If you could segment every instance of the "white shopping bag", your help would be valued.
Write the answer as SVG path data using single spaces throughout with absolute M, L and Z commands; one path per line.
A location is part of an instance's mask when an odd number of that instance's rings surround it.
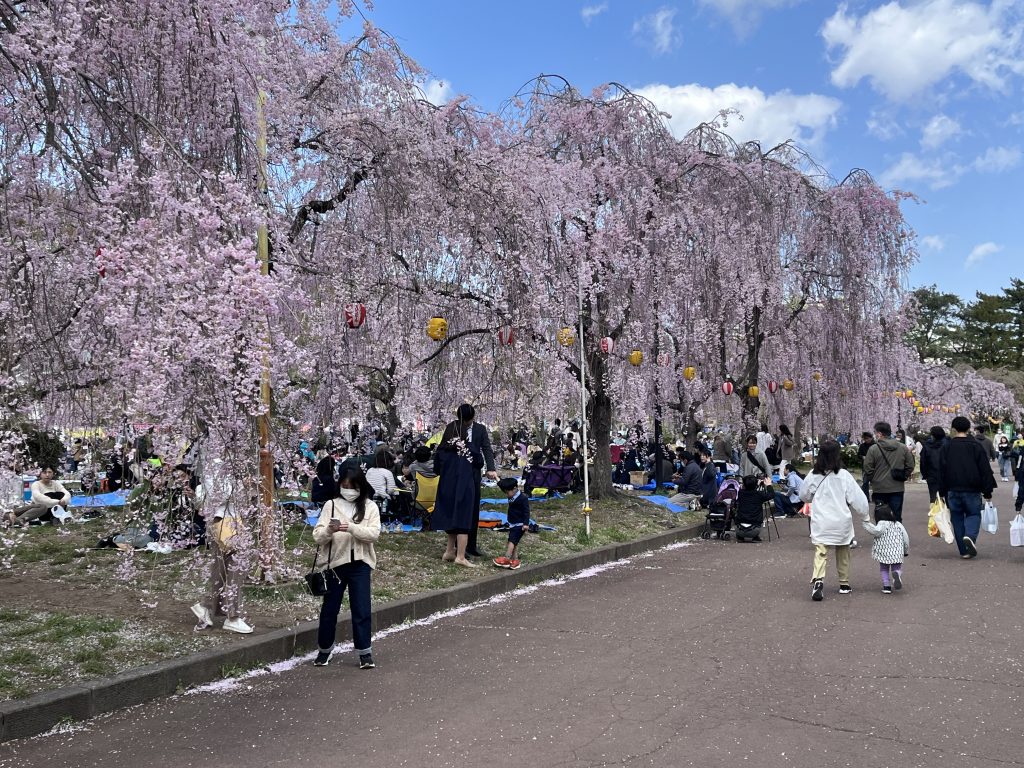
M 1011 522 L 1010 527 L 1010 540 L 1011 546 L 1018 547 L 1024 546 L 1024 515 L 1018 513 Z
M 989 502 L 986 502 L 982 512 L 982 518 L 981 525 L 984 530 L 991 534 L 996 534 L 998 529 L 998 523 L 997 508 Z
M 55 519 L 62 524 L 71 519 L 74 519 L 72 513 L 60 505 L 53 506 L 50 511 Z

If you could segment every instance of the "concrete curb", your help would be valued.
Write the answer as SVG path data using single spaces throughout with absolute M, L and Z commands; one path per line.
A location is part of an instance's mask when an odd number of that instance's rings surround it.
M 25 699 L 0 702 L 0 743 L 44 733 L 62 722 L 85 720 L 107 712 L 132 706 L 179 692 L 185 688 L 223 678 L 225 668 L 248 667 L 283 660 L 316 647 L 317 622 L 306 623 L 239 640 L 227 646 L 126 671 L 114 676 L 37 694 Z M 627 542 L 617 543 L 513 571 L 502 571 L 491 577 L 382 604 L 373 609 L 374 631 L 422 618 L 453 607 L 478 601 L 529 584 L 631 556 L 694 537 L 702 522 Z M 339 638 L 351 635 L 350 617 L 339 620 Z

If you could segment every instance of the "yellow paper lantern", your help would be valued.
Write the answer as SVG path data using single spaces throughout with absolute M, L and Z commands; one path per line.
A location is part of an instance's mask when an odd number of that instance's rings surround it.
M 815 381 L 820 382 L 822 378 L 822 374 L 819 372 L 815 371 L 812 375 L 812 377 Z
M 684 379 L 688 381 L 693 381 L 697 374 L 697 369 L 693 366 L 688 366 L 684 368 L 683 375 Z
M 917 414 L 918 413 L 923 413 L 925 410 L 923 406 L 917 405 L 919 406 L 915 406 Z
M 448 331 L 448 323 L 446 319 L 441 317 L 435 316 L 428 321 L 427 328 L 427 335 L 432 339 L 436 341 L 440 341 L 446 338 Z
M 783 381 L 782 386 L 785 391 L 790 392 L 794 390 L 795 384 L 792 379 L 787 378 Z
M 643 353 L 639 350 L 635 349 L 631 351 L 628 357 L 630 364 L 635 367 L 641 365 L 643 361 Z
M 757 398 L 759 395 L 759 387 L 755 385 L 748 387 L 748 396 L 752 398 Z
M 575 335 L 572 329 L 568 327 L 564 327 L 557 332 L 557 339 L 558 343 L 565 347 L 569 347 L 573 345 L 575 341 Z

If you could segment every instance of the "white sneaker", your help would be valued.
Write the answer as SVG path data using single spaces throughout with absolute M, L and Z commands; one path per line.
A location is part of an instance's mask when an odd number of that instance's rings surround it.
M 248 634 L 253 632 L 253 627 L 249 625 L 241 618 L 226 619 L 223 625 L 223 630 L 241 634 Z
M 191 606 L 191 610 L 198 620 L 195 630 L 200 631 L 213 626 L 213 622 L 211 614 L 208 608 L 199 603 L 197 603 Z

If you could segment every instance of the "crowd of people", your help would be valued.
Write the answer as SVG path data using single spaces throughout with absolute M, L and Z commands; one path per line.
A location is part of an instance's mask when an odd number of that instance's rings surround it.
M 632 483 L 636 473 L 672 482 L 676 492 L 668 501 L 693 509 L 714 507 L 729 478 L 734 478 L 731 512 L 738 542 L 758 542 L 767 517 L 788 518 L 809 514 L 812 546 L 811 599 L 823 600 L 828 560 L 834 560 L 839 594 L 850 594 L 849 564 L 857 520 L 872 538 L 871 555 L 878 562 L 884 594 L 903 588 L 902 563 L 911 542 L 902 521 L 906 482 L 926 482 L 931 502 L 941 499 L 948 509 L 955 542 L 963 559 L 976 558 L 982 509 L 997 484 L 991 462 L 997 462 L 1002 481 L 1018 480 L 1017 511 L 1024 507 L 1024 436 L 991 438 L 960 415 L 952 421 L 950 434 L 941 426 L 911 437 L 880 420 L 855 446 L 863 471 L 859 482 L 843 466 L 843 450 L 855 450 L 847 435 L 800 443 L 784 423 L 774 433 L 766 426 L 739 438 L 725 429 L 701 432 L 692 444 L 658 445 L 645 439 L 641 423 L 612 437 L 613 482 Z M 474 569 L 487 557 L 478 541 L 482 481 L 495 485 L 508 500 L 506 547 L 489 561 L 498 568 L 519 569 L 523 536 L 530 524 L 529 483 L 514 477 L 498 478 L 499 465 L 520 469 L 525 479 L 533 469 L 555 466 L 572 468 L 577 483 L 584 473 L 579 425 L 556 420 L 547 429 L 510 429 L 506 445 L 495 452 L 489 430 L 477 422 L 474 407 L 463 403 L 437 436 L 405 434 L 388 443 L 381 433 L 333 435 L 316 446 L 301 442 L 289 466 L 276 468 L 279 480 L 288 472 L 308 483 L 309 499 L 320 513 L 312 534 L 317 550 L 312 571 L 322 574 L 325 587 L 320 613 L 318 667 L 329 663 L 344 592 L 348 591 L 355 645 L 361 669 L 375 667 L 370 641 L 371 585 L 379 536 L 401 522 L 446 533 L 439 560 Z M 201 631 L 223 616 L 223 629 L 245 635 L 254 629 L 241 615 L 240 599 L 243 570 L 235 538 L 240 524 L 231 472 L 223 457 L 202 458 L 198 444 L 187 446 L 173 461 L 156 454 L 151 430 L 142 433 L 129 445 L 106 446 L 108 483 L 127 492 L 125 526 L 100 540 L 98 547 L 141 548 L 165 541 L 169 548 L 208 547 L 212 556 L 208 591 L 191 609 Z M 31 486 L 30 500 L 7 513 L 5 524 L 19 526 L 50 518 L 60 521 L 72 494 L 58 479 L 58 468 L 46 463 Z M 79 475 L 93 463 L 96 448 L 77 440 L 68 446 L 64 468 Z M 428 483 L 435 491 L 429 511 L 417 504 L 420 483 Z M 813 465 L 805 477 L 796 465 L 810 456 Z

